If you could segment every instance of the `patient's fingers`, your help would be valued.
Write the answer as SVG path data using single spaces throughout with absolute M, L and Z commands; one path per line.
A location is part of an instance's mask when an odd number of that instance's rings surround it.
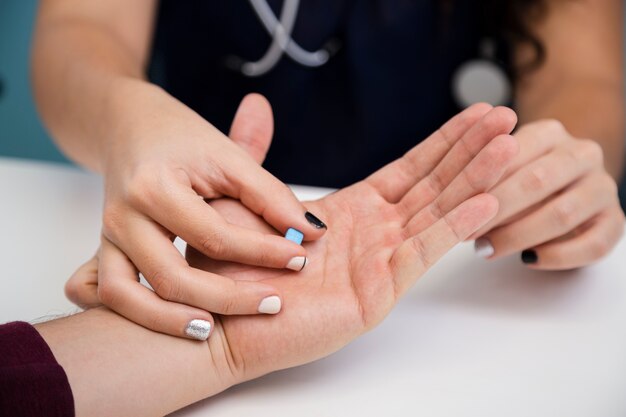
M 213 325 L 212 316 L 206 311 L 182 304 L 163 300 L 159 296 L 139 282 L 136 269 L 127 257 L 118 248 L 105 238 L 103 238 L 100 257 L 98 295 L 104 304 L 128 319 L 152 330 L 176 336 L 202 340 L 207 340 Z
M 395 281 L 396 297 L 402 296 L 414 283 L 420 277 L 446 253 L 458 243 L 462 241 L 489 221 L 497 214 L 498 204 L 496 198 L 488 194 L 480 194 L 464 202 L 422 232 L 406 239 L 394 253 L 390 261 L 393 276 Z
M 97 294 L 98 278 L 98 269 L 99 257 L 96 255 L 84 264 L 80 266 L 68 280 L 65 285 L 65 293 L 68 299 L 83 309 L 87 309 L 97 307 L 101 304 Z
M 441 162 L 423 179 L 412 188 L 402 199 L 398 205 L 400 213 L 405 216 L 410 217 L 437 199 L 452 182 L 485 147 L 496 137 L 509 134 L 514 128 L 517 118 L 513 111 L 504 107 L 499 107 L 491 110 L 469 129 L 445 156 Z M 474 178 L 471 182 L 480 183 L 480 178 Z M 454 206 L 458 205 L 462 200 L 456 199 Z M 486 191 L 481 185 L 481 192 Z M 482 163 L 490 163 L 483 159 Z
M 506 172 L 509 163 L 513 160 L 519 149 L 517 140 L 509 135 L 502 135 L 490 141 L 452 182 L 434 201 L 422 209 L 407 223 L 406 228 L 410 235 L 417 234 L 431 225 L 448 212 L 463 202 L 475 195 L 486 192 L 494 186 Z M 407 197 L 407 201 L 421 199 L 421 194 L 426 192 L 422 187 L 430 188 L 426 180 L 415 186 Z
M 480 103 L 471 106 L 454 117 L 428 138 L 413 148 L 402 157 L 384 167 L 367 178 L 365 182 L 374 187 L 389 203 L 397 203 L 411 187 L 432 171 L 448 152 L 463 136 L 467 131 L 492 109 L 491 105 Z

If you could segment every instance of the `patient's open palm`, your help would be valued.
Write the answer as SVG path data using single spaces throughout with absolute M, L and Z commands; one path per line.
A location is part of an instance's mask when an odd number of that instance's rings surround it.
M 509 110 L 478 105 L 468 109 L 450 121 L 432 136 L 404 156 L 363 181 L 306 205 L 312 212 L 319 213 L 328 223 L 328 232 L 320 240 L 305 244 L 310 261 L 301 272 L 288 272 L 210 260 L 189 247 L 187 257 L 191 265 L 240 280 L 266 280 L 279 289 L 283 305 L 278 315 L 222 316 L 217 322 L 212 338 L 221 337 L 231 353 L 237 378 L 251 378 L 274 370 L 306 363 L 335 351 L 382 320 L 398 299 L 429 267 L 458 242 L 468 237 L 496 214 L 497 200 L 485 192 L 498 181 L 517 150 L 516 141 L 509 134 L 515 123 L 515 117 Z M 258 230 L 271 231 L 265 222 L 235 200 L 220 200 L 210 203 L 230 222 Z
M 231 355 L 232 382 L 249 379 L 268 372 L 309 362 L 335 351 L 382 320 L 402 294 L 448 250 L 487 223 L 496 213 L 498 204 L 494 197 L 484 193 L 497 183 L 518 149 L 516 140 L 509 135 L 517 120 L 511 110 L 483 105 L 474 105 L 452 119 L 430 137 L 405 155 L 361 182 L 316 201 L 307 203 L 308 208 L 326 220 L 329 229 L 321 240 L 306 244 L 309 262 L 301 272 L 267 269 L 211 260 L 189 248 L 187 255 L 190 265 L 227 276 L 235 280 L 262 280 L 272 283 L 284 303 L 278 315 L 216 316 L 215 325 L 209 341 L 210 345 Z M 265 101 L 256 100 L 256 105 L 248 108 L 234 121 L 231 137 L 261 163 L 271 140 L 271 113 Z M 78 269 L 68 282 L 66 290 L 71 299 L 84 307 L 99 306 L 98 285 L 98 255 Z M 210 202 L 229 222 L 254 229 L 276 233 L 267 224 L 237 201 L 224 199 Z M 137 279 L 137 273 L 130 261 L 121 255 L 115 273 L 125 275 L 129 281 Z M 155 317 L 161 316 L 166 302 L 146 293 L 153 300 Z M 172 319 L 173 335 L 180 331 Z

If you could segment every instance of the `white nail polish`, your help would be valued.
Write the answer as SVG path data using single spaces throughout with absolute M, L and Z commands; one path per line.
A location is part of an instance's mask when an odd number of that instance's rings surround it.
M 211 329 L 211 323 L 207 321 L 198 319 L 194 319 L 189 322 L 185 329 L 185 334 L 190 337 L 195 339 L 204 341 L 208 339 Z
M 488 238 L 480 238 L 475 241 L 474 246 L 475 254 L 480 257 L 484 258 L 488 258 L 492 256 L 495 252 L 495 250 Z
M 258 307 L 258 312 L 265 314 L 277 314 L 281 309 L 281 304 L 282 306 L 281 299 L 277 296 L 271 296 L 264 298 L 261 302 Z
M 296 271 L 300 271 L 303 269 L 307 262 L 307 258 L 302 256 L 297 256 L 299 257 L 294 257 L 290 260 L 286 266 L 286 268 Z

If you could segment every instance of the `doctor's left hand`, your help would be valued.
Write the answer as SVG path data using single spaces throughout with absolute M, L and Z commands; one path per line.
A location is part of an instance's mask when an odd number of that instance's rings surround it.
M 592 140 L 574 138 L 557 120 L 544 120 L 524 125 L 514 135 L 520 143 L 520 152 L 513 162 L 502 180 L 490 191 L 500 201 L 500 211 L 492 221 L 472 236 L 479 256 L 493 259 L 516 253 L 521 253 L 521 260 L 531 268 L 547 270 L 561 270 L 582 267 L 601 259 L 616 245 L 622 235 L 624 227 L 624 214 L 620 206 L 616 182 L 604 168 L 602 147 Z

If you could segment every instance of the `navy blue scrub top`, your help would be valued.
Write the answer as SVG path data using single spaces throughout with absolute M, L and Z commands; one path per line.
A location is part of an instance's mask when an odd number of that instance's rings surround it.
M 285 55 L 269 73 L 257 78 L 249 78 L 225 65 L 229 57 L 236 56 L 248 61 L 256 61 L 264 55 L 272 41 L 247 0 L 162 0 L 157 23 L 151 67 L 151 79 L 226 133 L 240 101 L 247 93 L 258 92 L 267 97 L 272 105 L 275 117 L 275 136 L 264 166 L 283 182 L 332 187 L 342 187 L 360 180 L 413 147 L 460 110 L 451 93 L 451 78 L 461 64 L 477 56 L 482 37 L 476 0 L 456 0 L 450 13 L 442 13 L 441 0 L 302 0 L 292 36 L 297 43 L 308 51 L 316 51 L 333 39 L 339 41 L 341 47 L 328 63 L 318 68 L 303 67 Z M 283 0 L 268 0 L 275 14 L 280 15 Z

